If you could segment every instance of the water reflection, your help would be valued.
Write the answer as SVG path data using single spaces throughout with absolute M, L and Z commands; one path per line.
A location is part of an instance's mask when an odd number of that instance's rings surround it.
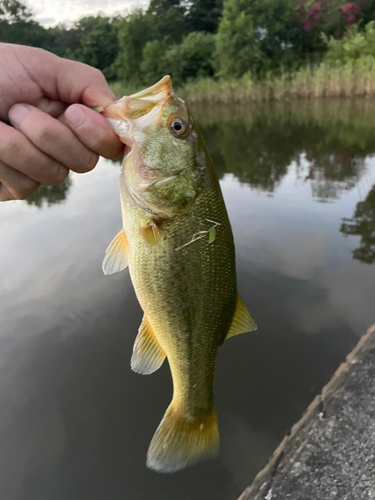
M 361 101 L 350 102 L 343 105 L 342 101 L 324 101 L 308 102 L 304 101 L 247 108 L 223 109 L 216 111 L 197 109 L 196 115 L 220 176 L 227 172 L 231 172 L 241 181 L 258 190 L 273 192 L 279 185 L 287 173 L 288 166 L 294 162 L 300 167 L 300 175 L 310 184 L 312 196 L 319 201 L 328 201 L 338 199 L 342 193 L 351 189 L 365 172 L 365 157 L 375 152 L 375 143 L 372 130 L 375 124 L 375 104 Z
M 364 201 L 358 202 L 352 219 L 346 218 L 341 226 L 340 231 L 347 236 L 352 235 L 361 237 L 360 247 L 353 251 L 353 258 L 368 264 L 375 262 L 375 186 L 373 186 Z
M 307 152 L 306 159 L 309 163 L 305 180 L 310 182 L 312 194 L 318 201 L 322 202 L 339 199 L 342 193 L 353 188 L 366 170 L 364 158 L 353 157 L 345 150 L 339 152 L 335 151 L 319 156 L 312 156 L 310 151 Z
M 45 204 L 48 206 L 55 204 L 59 204 L 65 201 L 68 195 L 72 182 L 71 178 L 68 176 L 64 182 L 56 186 L 42 186 L 33 194 L 25 200 L 29 205 L 34 205 L 40 208 Z

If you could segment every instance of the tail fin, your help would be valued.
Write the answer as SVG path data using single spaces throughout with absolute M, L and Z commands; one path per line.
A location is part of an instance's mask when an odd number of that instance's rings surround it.
M 203 459 L 209 458 L 213 458 L 218 454 L 219 444 L 219 436 L 216 412 L 213 408 L 211 413 L 202 418 L 197 419 L 191 418 L 179 410 L 172 401 L 154 435 L 149 447 L 147 458 L 147 466 L 151 469 L 161 472 L 167 473 L 174 472 Z

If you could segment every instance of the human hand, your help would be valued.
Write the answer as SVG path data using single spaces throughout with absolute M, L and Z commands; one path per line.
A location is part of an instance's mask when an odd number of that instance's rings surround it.
M 100 71 L 78 62 L 66 60 L 46 51 L 36 48 L 0 43 L 0 201 L 25 198 L 37 190 L 40 185 L 57 185 L 67 177 L 70 170 L 81 173 L 94 169 L 100 155 L 106 158 L 115 159 L 121 156 L 124 147 L 115 134 L 106 119 L 88 107 L 107 105 L 115 99 Z

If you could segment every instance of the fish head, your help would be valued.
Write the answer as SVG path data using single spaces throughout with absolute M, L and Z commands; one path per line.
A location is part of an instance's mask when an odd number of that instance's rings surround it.
M 170 76 L 165 76 L 158 83 L 138 93 L 124 97 L 105 108 L 101 113 L 109 120 L 120 139 L 126 145 L 122 176 L 120 174 L 120 181 L 126 184 L 126 193 L 131 195 L 133 201 L 146 209 L 172 216 L 185 211 L 195 199 L 201 181 L 204 165 L 200 135 L 193 118 L 185 102 L 174 93 Z

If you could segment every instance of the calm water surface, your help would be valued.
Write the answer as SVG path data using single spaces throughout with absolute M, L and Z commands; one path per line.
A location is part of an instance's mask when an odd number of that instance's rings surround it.
M 248 109 L 196 109 L 196 115 L 216 165 L 233 228 L 237 252 L 239 291 L 257 322 L 259 331 L 229 340 L 219 351 L 215 389 L 221 434 L 221 454 L 217 460 L 201 464 L 172 475 L 161 475 L 145 469 L 147 446 L 171 398 L 172 386 L 167 364 L 151 376 L 141 376 L 131 372 L 129 364 L 133 343 L 142 317 L 127 271 L 105 278 L 100 266 L 107 246 L 121 225 L 119 196 L 117 182 L 119 165 L 102 160 L 96 170 L 84 176 L 74 175 L 62 187 L 44 190 L 27 201 L 0 204 L 0 499 L 5 500 L 188 500 L 235 500 L 266 461 L 275 447 L 375 318 L 375 106 L 362 102 L 327 101 Z

